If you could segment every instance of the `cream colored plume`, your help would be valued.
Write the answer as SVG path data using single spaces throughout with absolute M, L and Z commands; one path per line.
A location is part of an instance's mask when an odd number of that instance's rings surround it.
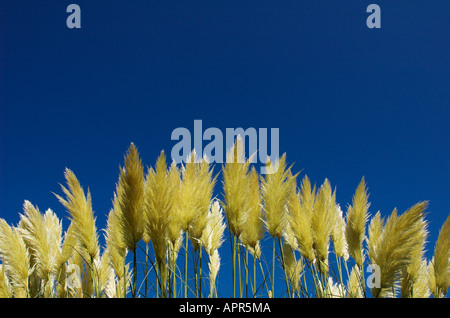
M 321 186 L 314 202 L 314 211 L 311 218 L 311 224 L 314 241 L 314 248 L 317 260 L 319 260 L 318 264 L 320 272 L 326 272 L 328 267 L 323 265 L 328 261 L 328 251 L 331 233 L 333 225 L 335 209 L 335 205 L 333 202 L 333 197 L 330 182 L 326 178 L 322 186 Z
M 8 280 L 12 287 L 13 295 L 17 298 L 23 298 L 28 296 L 29 289 L 28 286 L 28 279 L 33 270 L 30 266 L 30 257 L 25 244 L 17 228 L 13 228 L 8 225 L 4 219 L 0 219 L 0 253 L 3 263 L 3 269 L 6 274 Z
M 71 170 L 66 168 L 65 172 L 65 176 L 68 188 L 61 185 L 61 187 L 66 196 L 66 198 L 56 195 L 58 199 L 65 207 L 69 213 L 74 228 L 73 232 L 78 241 L 81 245 L 83 249 L 85 249 L 91 260 L 93 260 L 99 257 L 99 250 L 97 230 L 95 223 L 95 218 L 92 208 L 91 195 L 89 191 L 85 197 L 84 191 L 75 175 Z
M 248 193 L 250 190 L 248 183 L 248 173 L 250 162 L 245 159 L 243 141 L 241 136 L 237 136 L 235 143 L 227 152 L 225 165 L 222 167 L 224 199 L 223 206 L 230 231 L 234 236 L 239 236 L 243 230 L 249 211 Z
M 241 226 L 242 229 L 239 238 L 242 243 L 245 247 L 254 256 L 259 259 L 260 253 L 258 250 L 259 241 L 264 238 L 264 225 L 262 217 L 262 200 L 258 174 L 253 167 L 247 178 L 248 180 L 248 196 L 246 202 L 247 209 L 246 207 L 247 214 L 245 218 L 245 226 Z
M 269 161 L 266 165 L 267 169 L 265 178 L 261 178 L 261 182 L 265 225 L 270 235 L 275 238 L 281 238 L 287 222 L 286 208 L 293 186 L 291 184 L 295 182 L 295 178 L 291 173 L 291 167 L 287 168 L 286 163 L 286 155 L 284 154 L 280 159 L 274 162 Z
M 313 247 L 314 243 L 314 240 L 312 232 L 311 222 L 315 197 L 315 188 L 311 189 L 310 179 L 305 175 L 302 181 L 301 187 L 298 193 L 295 191 L 296 187 L 294 183 L 288 201 L 288 221 L 296 240 L 299 249 L 302 255 L 311 262 L 315 260 L 315 255 Z
M 202 245 L 210 256 L 221 246 L 224 240 L 223 237 L 226 226 L 224 220 L 223 213 L 219 201 L 215 200 L 211 205 L 211 207 L 207 217 L 207 223 L 201 237 L 201 243 Z

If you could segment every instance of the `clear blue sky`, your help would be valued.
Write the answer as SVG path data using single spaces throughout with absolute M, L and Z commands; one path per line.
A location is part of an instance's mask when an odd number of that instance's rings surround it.
M 429 257 L 440 228 L 450 211 L 450 2 L 446 0 L 428 1 L 221 1 L 31 1 L 16 0 L 0 2 L 0 217 L 17 224 L 24 199 L 30 200 L 44 210 L 50 207 L 61 217 L 68 215 L 51 192 L 61 193 L 58 183 L 64 183 L 64 167 L 72 169 L 84 186 L 90 188 L 99 228 L 103 228 L 125 152 L 131 141 L 136 143 L 146 165 L 153 164 L 162 149 L 169 153 L 175 142 L 170 139 L 172 130 L 178 127 L 193 129 L 194 119 L 201 119 L 204 127 L 280 128 L 280 153 L 286 152 L 288 161 L 320 185 L 326 177 L 337 187 L 337 201 L 346 208 L 361 177 L 365 176 L 369 188 L 372 214 L 380 210 L 386 216 L 396 207 L 402 212 L 418 201 L 429 200 L 430 237 L 427 247 Z M 368 29 L 366 25 L 366 7 L 374 2 L 381 6 L 381 29 Z M 66 8 L 71 2 L 81 6 L 81 29 L 68 29 Z

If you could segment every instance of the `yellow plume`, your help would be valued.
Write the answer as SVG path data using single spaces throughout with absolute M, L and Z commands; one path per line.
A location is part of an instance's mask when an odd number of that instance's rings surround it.
M 66 168 L 65 172 L 65 176 L 68 187 L 68 189 L 61 185 L 62 190 L 66 195 L 66 200 L 57 194 L 56 196 L 69 212 L 74 228 L 74 234 L 81 245 L 86 251 L 92 260 L 99 257 L 99 251 L 97 231 L 95 220 L 92 208 L 91 195 L 89 191 L 86 196 L 81 186 L 74 173 L 70 170 Z
M 391 295 L 392 291 L 396 286 L 401 270 L 413 263 L 413 252 L 422 242 L 422 238 L 421 231 L 423 231 L 425 224 L 424 219 L 424 212 L 427 205 L 426 201 L 415 205 L 403 214 L 398 217 L 396 209 L 387 220 L 381 233 L 378 237 L 369 237 L 368 244 L 368 252 L 371 263 L 379 266 L 380 275 L 380 287 L 374 287 L 372 291 L 373 297 L 383 297 Z M 370 232 L 376 235 L 380 232 L 377 229 L 381 223 L 376 216 L 376 222 Z
M 12 286 L 14 298 L 23 298 L 28 296 L 28 279 L 32 272 L 30 265 L 29 253 L 28 252 L 25 244 L 17 228 L 13 228 L 8 225 L 4 219 L 0 219 L 0 253 L 2 257 L 4 269 L 8 280 Z
M 368 198 L 364 176 L 357 188 L 352 201 L 352 205 L 348 207 L 346 218 L 347 220 L 346 235 L 349 255 L 354 259 L 359 266 L 362 266 L 364 261 L 362 249 L 362 245 L 365 235 L 365 225 L 368 219 L 368 211 L 370 204 Z
M 116 189 L 117 201 L 121 212 L 116 214 L 120 219 L 121 232 L 123 236 L 123 240 L 130 251 L 134 252 L 136 248 L 136 244 L 143 238 L 144 228 L 143 204 L 144 202 L 144 174 L 142 165 L 137 148 L 132 142 L 124 159 L 124 167 L 120 169 L 119 180 Z
M 447 292 L 448 288 L 450 284 L 450 221 L 450 214 L 449 214 L 439 233 L 439 235 L 435 247 L 433 259 L 432 264 L 434 273 L 433 278 L 435 282 L 435 286 L 432 290 L 434 297 L 443 297 Z

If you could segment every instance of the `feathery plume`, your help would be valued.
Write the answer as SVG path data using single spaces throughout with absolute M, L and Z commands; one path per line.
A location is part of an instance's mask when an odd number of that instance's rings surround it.
M 169 224 L 169 216 L 172 205 L 172 190 L 170 186 L 169 178 L 167 172 L 166 158 L 164 152 L 161 152 L 161 154 L 157 160 L 155 169 L 149 168 L 145 181 L 144 194 L 144 208 L 147 218 L 147 222 L 145 225 L 145 229 L 152 242 L 158 264 L 164 261 L 167 249 L 167 228 Z
M 432 289 L 433 297 L 443 297 L 446 295 L 448 288 L 450 284 L 450 213 L 440 230 L 435 247 L 434 254 L 432 262 L 433 271 L 434 275 L 433 279 L 435 283 Z
M 313 212 L 313 208 L 315 199 L 315 189 L 312 190 L 309 178 L 305 175 L 302 181 L 301 187 L 298 193 L 293 190 L 291 191 L 288 202 L 288 221 L 295 237 L 301 254 L 307 259 L 312 262 L 315 258 L 313 246 L 314 243 L 311 225 L 311 220 Z
M 413 292 L 411 296 L 414 298 L 429 298 L 431 294 L 431 292 L 429 286 L 429 276 L 427 264 L 427 261 L 423 258 L 421 262 L 420 266 L 415 276 L 415 278 L 411 288 Z
M 350 276 L 348 282 L 348 296 L 351 298 L 363 298 L 364 296 L 363 290 L 362 288 L 362 284 L 364 284 L 359 266 L 354 266 L 350 274 Z
M 172 205 L 168 212 L 169 223 L 167 229 L 167 237 L 169 241 L 172 248 L 176 246 L 180 240 L 180 238 L 183 234 L 182 225 L 178 216 L 177 213 L 179 211 L 177 206 L 178 204 L 178 194 L 180 187 L 181 182 L 179 169 L 177 167 L 174 161 L 169 168 L 168 177 L 169 187 L 172 193 L 171 197 Z M 178 253 L 178 251 L 181 246 L 177 249 L 176 247 L 175 249 Z
M 181 169 L 181 182 L 179 186 L 179 191 L 177 191 L 176 202 L 177 200 L 176 209 L 176 215 L 178 215 L 182 230 L 187 234 L 200 208 L 198 199 L 197 199 L 199 191 L 198 186 L 199 181 L 198 177 L 199 163 L 198 165 L 199 160 L 194 149 L 187 159 L 185 165 Z
M 232 234 L 239 237 L 244 227 L 248 213 L 248 181 L 247 176 L 250 163 L 244 156 L 244 148 L 241 136 L 237 136 L 235 143 L 227 152 L 226 157 L 226 164 L 222 167 L 224 199 L 223 206 L 228 224 L 229 229 Z
M 402 274 L 400 286 L 402 298 L 415 297 L 416 292 L 415 287 L 421 287 L 420 282 L 416 283 L 419 280 L 424 259 L 425 248 L 425 244 L 428 233 L 427 228 L 427 223 L 423 220 L 423 224 L 420 229 L 416 235 L 415 239 L 419 243 L 411 249 L 411 262 L 406 266 L 402 268 Z
M 206 157 L 203 158 L 198 166 L 196 181 L 196 186 L 195 197 L 197 210 L 189 227 L 189 234 L 195 251 L 199 248 L 198 244 L 201 239 L 202 233 L 208 221 L 208 213 L 211 203 L 214 188 L 217 177 L 213 177 L 213 171 Z
M 38 208 L 33 206 L 29 201 L 25 201 L 24 206 L 24 210 L 25 214 L 21 216 L 22 227 L 21 232 L 22 236 L 28 247 L 34 262 L 35 271 L 39 278 L 44 280 L 46 284 L 51 282 L 51 275 L 55 274 L 60 256 L 61 252 L 62 231 L 62 227 L 61 223 L 55 214 L 49 208 L 43 216 L 40 212 Z
M 86 251 L 92 260 L 96 259 L 99 255 L 99 251 L 97 231 L 94 215 L 92 208 L 91 197 L 89 190 L 86 196 L 78 180 L 75 175 L 71 170 L 66 168 L 65 172 L 65 176 L 68 188 L 68 189 L 61 185 L 61 187 L 66 196 L 66 200 L 57 194 L 56 196 L 63 206 L 66 208 L 70 215 L 74 229 L 74 234 L 81 245 Z
M 52 271 L 53 265 L 50 260 L 50 250 L 49 243 L 47 239 L 47 233 L 43 218 L 37 207 L 35 208 L 29 201 L 25 201 L 23 207 L 25 214 L 21 215 L 22 227 L 21 231 L 23 239 L 24 239 L 34 260 L 35 270 L 39 278 L 44 279 L 48 279 L 49 275 Z
M 224 222 L 224 218 L 220 204 L 216 199 L 211 205 L 211 208 L 208 214 L 207 223 L 201 237 L 201 243 L 204 247 L 206 251 L 210 256 L 220 247 L 223 242 L 223 237 L 224 231 L 226 226 Z
M 398 281 L 401 270 L 412 263 L 412 253 L 417 246 L 421 244 L 422 238 L 421 233 L 424 227 L 424 212 L 428 202 L 422 202 L 415 205 L 398 217 L 396 208 L 387 220 L 381 233 L 377 239 L 370 237 L 368 241 L 368 252 L 371 263 L 379 266 L 380 274 L 380 287 L 373 287 L 372 292 L 374 297 L 382 297 L 391 296 L 392 289 Z M 377 235 L 380 222 L 378 221 L 379 217 L 375 217 L 376 222 L 370 232 Z
M 120 168 L 119 180 L 116 189 L 117 200 L 119 208 L 117 215 L 120 219 L 121 231 L 125 243 L 129 251 L 135 252 L 136 245 L 143 237 L 145 221 L 143 223 L 144 185 L 144 175 L 142 163 L 136 146 L 132 142 L 124 159 L 124 167 Z
M 117 197 L 115 197 L 113 204 L 113 209 L 111 209 L 108 215 L 106 228 L 105 232 L 106 250 L 105 252 L 109 257 L 110 264 L 114 271 L 119 281 L 125 276 L 124 268 L 126 255 L 127 253 L 127 248 L 123 238 L 124 236 L 120 233 L 121 229 L 120 218 L 117 216 L 120 212 L 120 208 L 117 201 Z
M 287 221 L 286 218 L 286 205 L 291 192 L 293 182 L 295 182 L 295 178 L 290 173 L 291 168 L 286 168 L 286 155 L 284 154 L 279 160 L 274 163 L 268 161 L 266 178 L 261 178 L 263 205 L 265 220 L 264 222 L 269 233 L 272 237 L 281 238 Z
M 210 288 L 210 292 L 209 297 L 213 297 L 217 296 L 216 284 L 216 280 L 220 267 L 220 257 L 217 249 L 215 249 L 210 257 L 210 259 L 208 264 L 209 272 Z
M 0 298 L 11 298 L 13 294 L 13 292 L 8 280 L 8 279 L 4 270 L 4 265 L 0 263 Z
M 301 287 L 300 280 L 303 274 L 304 265 L 301 259 L 297 261 L 293 249 L 289 244 L 284 244 L 283 247 L 284 265 L 285 269 L 289 282 L 293 288 L 294 292 L 299 292 Z
M 4 219 L 0 219 L 0 254 L 2 258 L 5 273 L 12 287 L 14 297 L 19 298 L 27 297 L 28 293 L 28 279 L 31 274 L 33 269 L 30 266 L 30 258 L 25 244 L 17 228 L 13 228 L 8 225 Z
M 348 247 L 346 239 L 345 231 L 346 229 L 346 225 L 345 221 L 343 217 L 343 213 L 339 205 L 335 203 L 334 214 L 334 224 L 332 228 L 331 237 L 332 241 L 334 245 L 334 250 L 337 257 L 340 257 L 347 261 L 349 257 L 348 251 Z
M 248 208 L 246 209 L 247 213 L 245 220 L 245 226 L 242 227 L 241 235 L 239 237 L 242 243 L 252 255 L 259 259 L 259 256 L 256 252 L 258 243 L 264 236 L 264 225 L 262 217 L 262 200 L 259 182 L 259 177 L 254 166 L 248 176 L 248 196 L 246 201 Z
M 319 270 L 323 273 L 327 271 L 327 266 L 322 266 L 327 262 L 328 256 L 328 250 L 331 233 L 333 225 L 335 204 L 332 201 L 332 195 L 330 182 L 326 179 L 320 188 L 315 201 L 314 202 L 314 211 L 311 218 L 311 224 L 314 241 L 314 248 L 316 256 L 319 261 L 318 261 Z
M 365 235 L 365 225 L 368 219 L 368 211 L 370 204 L 368 201 L 368 196 L 364 176 L 357 188 L 352 201 L 352 205 L 348 207 L 346 218 L 347 220 L 346 235 L 349 255 L 354 259 L 359 266 L 362 266 L 364 261 L 362 251 L 362 245 Z

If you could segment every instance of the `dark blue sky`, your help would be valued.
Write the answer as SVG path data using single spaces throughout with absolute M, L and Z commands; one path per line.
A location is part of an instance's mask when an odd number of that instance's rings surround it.
M 368 1 L 85 1 L 15 1 L 0 2 L 0 217 L 17 224 L 24 199 L 30 200 L 42 210 L 50 207 L 63 217 L 67 214 L 51 192 L 61 193 L 58 183 L 64 183 L 64 167 L 72 168 L 83 185 L 91 190 L 99 227 L 103 227 L 125 152 L 131 141 L 136 143 L 146 165 L 153 164 L 162 149 L 169 153 L 175 142 L 170 139 L 173 128 L 184 127 L 193 130 L 194 119 L 201 119 L 204 127 L 280 128 L 280 153 L 286 152 L 288 161 L 320 185 L 326 177 L 337 187 L 337 201 L 346 208 L 361 177 L 365 176 L 369 188 L 372 214 L 379 210 L 386 216 L 396 207 L 402 212 L 420 200 L 429 200 L 430 241 L 427 247 L 432 250 L 440 228 L 450 211 L 450 1 L 375 1 L 381 8 L 382 29 L 367 29 L 366 22 Z M 71 2 L 81 6 L 81 29 L 68 29 L 66 8 Z

